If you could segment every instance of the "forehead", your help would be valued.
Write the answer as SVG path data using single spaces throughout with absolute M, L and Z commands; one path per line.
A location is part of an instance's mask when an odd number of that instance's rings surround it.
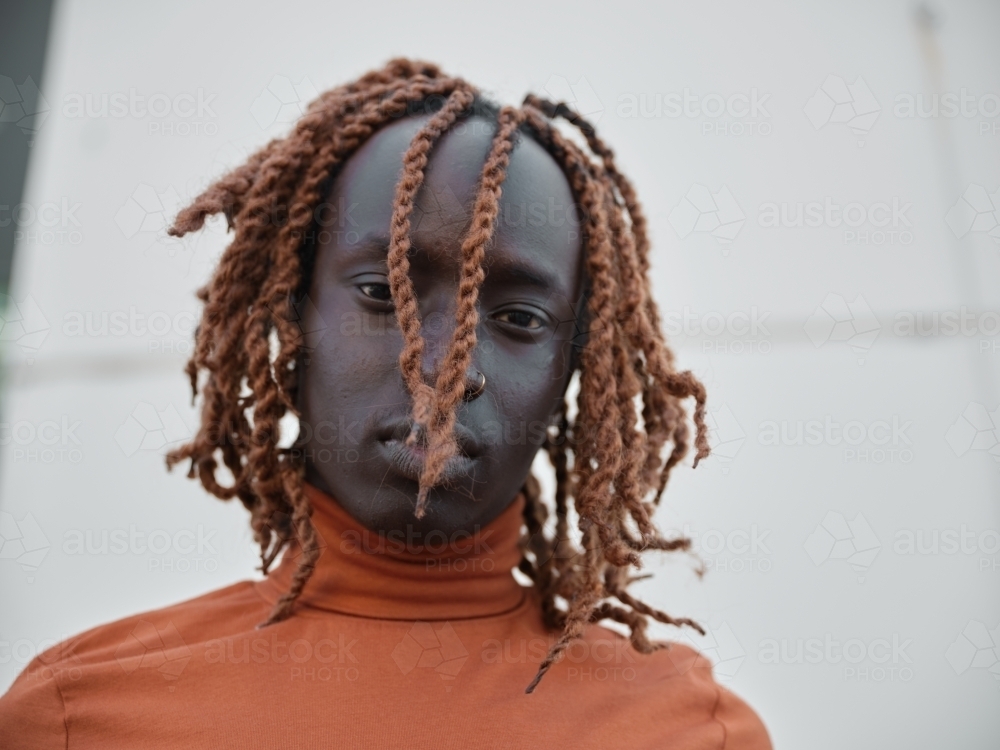
M 520 134 L 515 141 L 501 195 L 494 240 L 487 253 L 489 267 L 506 261 L 529 262 L 541 270 L 568 280 L 559 293 L 577 294 L 581 252 L 580 227 L 571 189 L 559 165 L 547 151 L 531 138 Z M 431 152 L 423 184 L 415 200 L 411 221 L 411 237 L 415 251 L 427 250 L 459 258 L 461 243 L 469 226 L 483 166 L 489 152 L 496 127 L 494 122 L 477 117 L 456 124 L 438 140 Z M 428 116 L 406 118 L 381 128 L 350 157 L 333 182 L 330 199 L 333 204 L 349 207 L 350 228 L 360 236 L 388 235 L 396 184 L 403 168 L 403 157 L 414 136 L 426 122 Z

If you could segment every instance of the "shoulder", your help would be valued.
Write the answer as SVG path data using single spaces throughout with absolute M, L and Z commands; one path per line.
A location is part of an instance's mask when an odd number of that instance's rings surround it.
M 669 647 L 648 655 L 650 672 L 664 679 L 676 681 L 695 693 L 703 693 L 710 697 L 712 704 L 710 720 L 718 726 L 722 733 L 721 747 L 725 750 L 771 750 L 772 744 L 764 723 L 753 709 L 742 699 L 715 679 L 711 661 L 702 654 L 689 646 L 679 643 L 671 643 Z
M 129 616 L 91 629 L 56 645 L 40 654 L 27 665 L 0 701 L 0 737 L 13 738 L 11 748 L 66 747 L 65 704 L 68 696 L 83 686 L 96 686 L 139 667 L 152 667 L 168 678 L 179 673 L 190 659 L 195 644 L 244 630 L 250 630 L 267 615 L 270 606 L 257 592 L 254 582 L 244 581 L 170 606 Z
M 96 627 L 72 639 L 72 655 L 85 664 L 113 659 L 119 662 L 130 657 L 137 647 L 170 649 L 180 647 L 182 643 L 197 643 L 254 628 L 266 615 L 271 606 L 257 593 L 255 582 L 243 581 L 166 607 L 133 615 Z
M 617 682 L 630 696 L 648 709 L 647 714 L 666 727 L 683 731 L 699 732 L 719 738 L 719 747 L 725 750 L 771 750 L 772 746 L 766 727 L 755 711 L 742 699 L 716 680 L 711 661 L 692 647 L 675 641 L 650 654 L 641 654 L 632 649 L 625 637 L 604 627 L 591 626 L 583 639 L 589 644 L 591 661 L 607 660 L 613 654 L 614 666 L 620 666 Z M 606 662 L 604 678 L 611 682 L 611 664 Z M 603 665 L 596 663 L 589 665 L 596 670 Z
M 186 650 L 186 644 L 196 643 L 251 629 L 265 617 L 270 605 L 256 593 L 254 582 L 243 581 L 167 607 L 131 615 L 86 631 L 40 654 L 35 661 L 53 668 L 85 667 L 112 661 L 128 671 L 128 660 L 149 650 L 168 652 Z

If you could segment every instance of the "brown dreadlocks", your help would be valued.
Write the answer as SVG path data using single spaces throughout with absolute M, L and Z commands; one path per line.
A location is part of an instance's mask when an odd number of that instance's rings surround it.
M 279 447 L 279 421 L 289 412 L 297 417 L 296 388 L 304 345 L 295 303 L 308 280 L 307 241 L 317 207 L 334 172 L 382 125 L 419 109 L 434 113 L 410 143 L 395 193 L 388 261 L 390 293 L 403 342 L 399 368 L 413 400 L 414 441 L 422 432 L 429 449 L 419 485 L 417 516 L 423 515 L 428 495 L 455 449 L 452 433 L 476 339 L 478 290 L 484 276 L 483 262 L 499 210 L 500 192 L 516 134 L 523 133 L 539 142 L 561 166 L 582 213 L 588 290 L 585 342 L 578 356 L 579 392 L 574 415 L 565 401 L 545 446 L 555 472 L 555 534 L 545 533 L 549 511 L 534 475 L 526 479 L 524 521 L 527 530 L 519 569 L 535 583 L 547 628 L 561 632 L 527 689 L 529 693 L 587 623 L 610 619 L 629 626 L 633 646 L 645 654 L 663 646 L 646 636 L 647 618 L 702 630 L 694 621 L 667 616 L 626 592 L 642 551 L 688 549 L 689 539 L 664 540 L 650 520 L 673 468 L 688 452 L 690 436 L 682 400 L 694 397 L 695 465 L 709 453 L 704 417 L 705 389 L 688 371 L 679 372 L 660 332 L 658 312 L 649 288 L 647 224 L 634 190 L 589 122 L 564 105 L 528 94 L 520 108 L 484 106 L 476 88 L 426 63 L 399 59 L 315 99 L 288 137 L 274 140 L 212 185 L 178 215 L 169 233 L 178 237 L 201 228 L 208 216 L 222 213 L 235 233 L 209 284 L 198 293 L 205 306 L 187 371 L 194 394 L 203 393 L 201 425 L 191 442 L 168 454 L 168 467 L 190 458 L 190 475 L 221 500 L 238 497 L 249 510 L 265 573 L 280 551 L 293 542 L 303 551 L 292 584 L 262 626 L 288 618 L 320 555 L 303 486 L 303 453 Z M 497 123 L 462 252 L 454 332 L 433 388 L 420 377 L 423 343 L 416 296 L 409 275 L 410 217 L 431 149 L 444 132 L 471 112 L 486 113 Z M 583 147 L 556 126 L 560 118 L 576 128 L 587 145 Z M 579 519 L 580 542 L 571 539 L 569 512 L 571 502 Z M 232 476 L 231 483 L 217 478 L 219 457 Z M 287 217 L 274 221 L 274 205 L 288 206 Z

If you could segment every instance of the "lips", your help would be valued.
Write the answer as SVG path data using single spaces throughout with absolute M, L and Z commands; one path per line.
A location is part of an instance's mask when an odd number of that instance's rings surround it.
M 398 421 L 385 425 L 377 431 L 379 449 L 392 470 L 401 477 L 417 482 L 422 474 L 426 460 L 426 447 L 422 440 L 413 445 L 406 445 L 406 439 L 411 430 L 412 420 Z M 448 459 L 440 476 L 441 483 L 445 484 L 473 478 L 477 460 L 481 453 L 481 446 L 469 430 L 457 423 L 453 432 L 459 452 Z

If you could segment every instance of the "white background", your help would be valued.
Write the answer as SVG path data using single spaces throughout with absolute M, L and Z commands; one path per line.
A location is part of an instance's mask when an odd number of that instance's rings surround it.
M 189 430 L 196 422 L 182 369 L 194 289 L 204 282 L 225 240 L 217 224 L 185 243 L 167 241 L 157 223 L 227 167 L 289 126 L 267 108 L 282 79 L 324 90 L 401 54 L 434 60 L 503 101 L 519 101 L 526 91 L 574 91 L 637 184 L 652 222 L 654 288 L 664 313 L 689 311 L 705 323 L 756 309 L 765 331 L 673 336 L 682 367 L 696 370 L 707 382 L 720 452 L 696 471 L 679 470 L 664 500 L 660 524 L 697 534 L 710 573 L 699 581 L 688 558 L 664 560 L 641 594 L 670 613 L 701 618 L 713 636 L 698 642 L 728 684 L 760 713 L 778 746 L 817 748 L 989 748 L 1000 734 L 1000 672 L 985 668 L 1000 657 L 1000 454 L 973 447 L 955 425 L 971 403 L 1000 408 L 1000 332 L 902 336 L 893 328 L 901 313 L 924 316 L 965 307 L 988 328 L 1000 310 L 1000 246 L 984 230 L 957 235 L 944 218 L 971 184 L 1000 189 L 1000 116 L 900 117 L 893 111 L 900 97 L 937 91 L 1000 95 L 1000 5 L 966 2 L 935 5 L 927 25 L 908 2 L 680 3 L 658 9 L 642 3 L 397 4 L 376 0 L 362 3 L 285 2 L 278 4 L 62 2 L 56 10 L 43 91 L 51 109 L 35 140 L 25 202 L 36 209 L 46 202 L 79 204 L 57 236 L 26 220 L 17 253 L 13 299 L 32 298 L 49 329 L 42 346 L 7 345 L 0 422 L 38 427 L 49 420 L 77 427 L 53 446 L 11 439 L 0 446 L 0 510 L 9 514 L 0 556 L 0 688 L 6 688 L 36 649 L 110 619 L 169 604 L 254 575 L 255 553 L 243 509 L 209 498 L 179 471 L 167 476 L 160 449 L 123 450 L 115 435 L 139 404 L 176 412 Z M 909 204 L 895 235 L 871 226 L 761 227 L 761 206 L 827 200 L 835 204 Z M 74 533 L 132 528 L 145 533 L 204 530 L 209 546 L 188 554 L 67 554 Z M 700 97 L 756 92 L 766 101 L 757 116 L 623 117 L 628 96 L 684 93 Z M 904 429 L 886 444 L 763 445 L 766 424 L 826 419 L 839 423 L 897 422 Z M 829 76 L 864 81 L 881 108 L 868 133 L 858 134 L 842 121 L 814 127 L 804 109 Z M 213 98 L 201 116 L 68 117 L 68 101 L 129 92 Z M 745 219 L 731 244 L 707 232 L 678 233 L 669 217 L 694 184 L 731 193 Z M 830 294 L 869 307 L 879 335 L 856 350 L 843 340 L 810 340 L 805 325 Z M 130 312 L 179 323 L 162 335 L 67 335 L 72 313 Z M 853 544 L 879 550 L 861 569 L 824 550 L 818 525 L 860 515 Z M 28 513 L 49 548 L 36 570 L 8 558 Z M 138 230 L 125 206 L 140 186 L 163 197 L 164 213 Z M 931 551 L 931 538 L 962 527 L 975 532 L 966 552 Z M 794 662 L 798 640 L 840 643 L 821 663 Z M 903 554 L 896 544 L 908 531 L 923 532 L 926 553 Z M 852 639 L 873 649 L 856 664 L 837 658 Z M 981 426 L 978 447 L 1000 437 L 996 424 Z M 868 232 L 868 244 L 855 243 L 846 231 Z M 787 664 L 768 655 L 784 641 Z

